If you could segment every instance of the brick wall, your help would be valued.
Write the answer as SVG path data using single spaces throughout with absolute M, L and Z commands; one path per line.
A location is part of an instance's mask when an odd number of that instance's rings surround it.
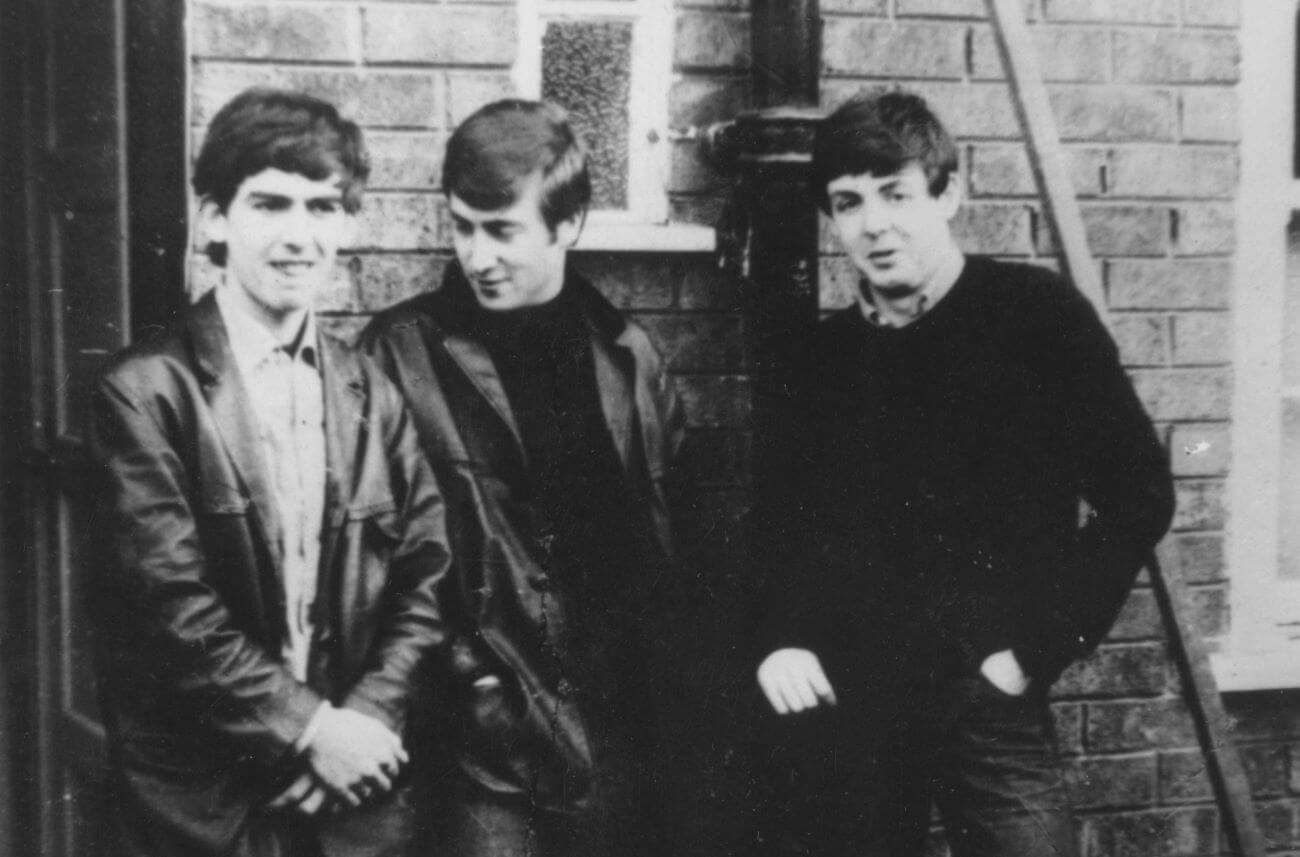
M 1141 395 L 1171 446 L 1180 502 L 1173 538 L 1180 568 L 1194 589 L 1202 632 L 1222 635 L 1230 623 L 1223 561 L 1224 491 L 1230 423 L 1229 311 L 1237 166 L 1237 0 L 1025 0 L 1093 249 L 1102 267 L 1116 338 Z M 449 129 L 479 104 L 509 92 L 517 29 L 513 4 L 507 2 L 345 2 L 341 0 L 191 0 L 195 139 L 216 107 L 249 83 L 279 83 L 324 94 L 365 126 L 376 163 L 359 246 L 343 260 L 326 304 L 331 325 L 353 333 L 373 310 L 435 285 L 449 257 L 444 204 L 437 190 L 441 148 Z M 1097 656 L 1069 670 L 1057 689 L 1055 708 L 1089 857 L 1218 854 L 1218 820 L 1165 646 L 1152 593 L 1143 582 Z M 862 86 L 897 82 L 926 94 L 960 138 L 967 205 L 957 225 L 968 251 L 1053 265 L 1054 239 L 1044 222 L 1015 114 L 982 0 L 824 0 L 823 104 L 831 107 Z M 698 516 L 712 537 L 705 567 L 720 579 L 739 575 L 738 549 L 749 463 L 748 398 L 735 284 L 702 255 L 586 253 L 578 261 L 612 300 L 641 320 L 667 355 L 686 402 L 701 492 Z M 747 105 L 747 0 L 678 0 L 670 125 L 679 131 L 730 118 Z M 1229 699 L 1272 849 L 1300 854 L 1300 700 L 1288 695 L 1252 694 Z M 709 167 L 696 140 L 674 141 L 670 187 L 674 219 L 715 223 L 730 180 Z M 825 235 L 821 301 L 827 310 L 848 302 L 857 277 Z M 725 647 L 727 622 L 706 610 L 696 620 L 716 624 L 699 645 Z M 213 273 L 196 261 L 194 284 L 210 283 Z M 697 679 L 707 683 L 710 667 L 697 665 Z M 744 692 L 729 684 L 720 695 Z

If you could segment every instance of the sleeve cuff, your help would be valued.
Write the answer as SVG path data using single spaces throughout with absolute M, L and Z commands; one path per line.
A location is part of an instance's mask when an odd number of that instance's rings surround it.
M 295 741 L 293 747 L 295 754 L 302 754 L 311 744 L 319 730 L 323 718 L 332 707 L 328 701 L 322 701 L 313 714 L 302 732 Z
M 1041 647 L 1033 646 L 1022 641 L 1013 646 L 1012 650 L 1026 675 L 1042 686 L 1047 687 L 1054 683 L 1070 662 L 1071 658 L 1047 652 Z

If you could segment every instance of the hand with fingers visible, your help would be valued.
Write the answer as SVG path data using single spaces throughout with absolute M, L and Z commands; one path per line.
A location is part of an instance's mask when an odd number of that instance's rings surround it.
M 767 656 L 757 669 L 757 678 L 760 686 L 776 713 L 783 715 L 814 709 L 823 704 L 833 707 L 837 702 L 836 695 L 816 655 L 806 649 L 784 648 L 773 652 Z
M 265 809 L 272 811 L 290 811 L 308 817 L 330 812 L 335 803 L 324 785 L 310 772 L 303 772 L 278 795 L 267 803 Z
M 410 759 L 399 737 L 377 719 L 350 709 L 329 707 L 323 711 L 318 727 L 305 748 L 305 757 L 316 778 L 334 799 L 346 807 L 356 808 L 368 800 L 389 792 L 400 770 Z

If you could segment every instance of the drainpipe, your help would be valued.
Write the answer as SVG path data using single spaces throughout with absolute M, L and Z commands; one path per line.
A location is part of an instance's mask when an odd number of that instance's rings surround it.
M 818 319 L 818 214 L 807 186 L 813 131 L 821 115 L 818 109 L 821 23 L 818 0 L 752 0 L 752 90 L 756 108 L 711 132 L 713 154 L 739 178 L 728 221 L 719 232 L 724 265 L 740 277 L 746 354 L 752 381 L 753 495 L 757 507 L 779 508 L 781 489 L 767 474 L 792 451 L 773 448 L 777 413 L 787 390 L 794 347 Z

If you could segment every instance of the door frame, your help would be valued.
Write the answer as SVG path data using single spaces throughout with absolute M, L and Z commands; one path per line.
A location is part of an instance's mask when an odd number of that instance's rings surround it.
M 82 462 L 53 444 L 53 352 L 43 333 L 47 315 L 40 298 L 50 282 L 51 239 L 43 221 L 51 190 L 50 165 L 44 156 L 50 105 L 51 28 L 72 2 L 23 0 L 0 7 L 0 112 L 9 128 L 0 138 L 0 284 L 4 289 L 4 311 L 0 313 L 0 339 L 6 344 L 0 366 L 0 486 L 0 650 L 0 853 L 62 854 L 62 797 L 58 789 L 60 760 L 69 750 L 60 746 L 61 722 L 59 643 L 50 630 L 57 615 L 58 568 L 52 568 L 50 503 L 61 479 L 78 478 Z M 185 256 L 188 239 L 187 150 L 188 60 L 185 27 L 186 3 L 169 0 L 112 0 L 117 50 L 123 118 L 120 128 L 125 219 L 122 237 L 133 339 L 149 327 L 166 323 L 185 304 Z

